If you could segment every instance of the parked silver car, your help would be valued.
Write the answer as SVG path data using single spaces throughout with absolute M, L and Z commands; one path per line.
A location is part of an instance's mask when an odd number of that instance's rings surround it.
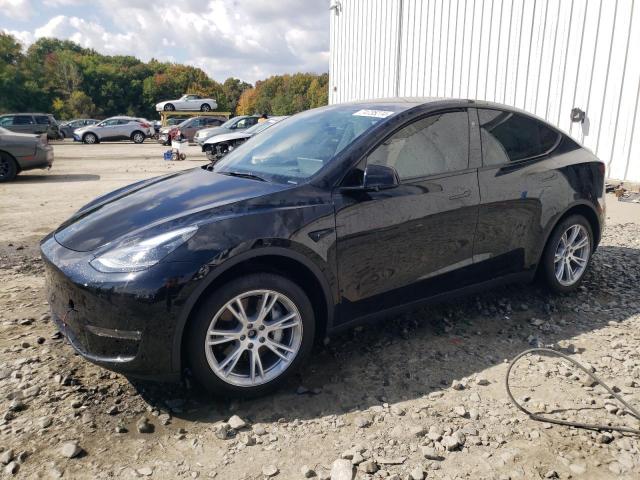
M 39 135 L 18 133 L 10 131 L 4 128 L 0 127 L 0 182 L 6 182 L 14 179 L 16 175 L 22 171 L 33 169 L 38 169 L 51 167 L 54 158 L 53 153 L 53 148 L 48 144 L 46 132 Z
M 144 119 L 124 116 L 118 116 L 109 118 L 97 124 L 84 127 L 74 130 L 73 135 L 74 141 L 80 141 L 86 144 L 93 144 L 102 141 L 125 140 L 130 140 L 138 144 L 143 143 L 145 139 L 153 135 L 153 128 L 150 122 Z
M 245 130 L 235 131 L 228 133 L 214 136 L 205 141 L 201 149 L 206 153 L 207 157 L 210 161 L 215 162 L 240 145 L 259 133 L 281 121 L 289 117 L 287 116 L 273 116 L 264 121 L 253 126 Z
M 201 146 L 203 145 L 206 140 L 216 135 L 218 135 L 246 129 L 254 125 L 258 122 L 259 117 L 255 116 L 237 116 L 232 118 L 218 127 L 206 128 L 198 131 L 194 137 L 194 141 Z

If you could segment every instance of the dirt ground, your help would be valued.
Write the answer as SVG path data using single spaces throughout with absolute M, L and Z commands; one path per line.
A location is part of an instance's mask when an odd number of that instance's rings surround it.
M 553 345 L 585 363 L 633 404 L 640 407 L 640 205 L 624 204 L 608 198 L 608 228 L 583 286 L 574 296 L 554 296 L 537 285 L 514 285 L 450 303 L 434 306 L 346 332 L 316 350 L 310 364 L 280 392 L 259 400 L 230 402 L 208 396 L 188 380 L 176 386 L 136 382 L 94 366 L 75 354 L 48 319 L 38 241 L 90 199 L 136 180 L 202 164 L 207 160 L 192 146 L 185 162 L 163 162 L 163 147 L 154 143 L 82 145 L 67 142 L 56 144 L 53 170 L 27 172 L 0 190 L 0 475 L 9 478 L 181 478 L 262 479 L 340 478 L 439 479 L 640 478 L 639 436 L 581 430 L 535 422 L 509 404 L 503 383 L 508 360 L 533 345 Z M 593 386 L 582 373 L 559 361 L 537 356 L 527 358 L 513 371 L 513 394 L 532 410 L 567 419 L 640 427 L 601 387 Z

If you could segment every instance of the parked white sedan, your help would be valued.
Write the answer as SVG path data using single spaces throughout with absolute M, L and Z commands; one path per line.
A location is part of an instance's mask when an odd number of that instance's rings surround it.
M 174 111 L 178 110 L 189 111 L 197 111 L 208 112 L 217 108 L 217 103 L 215 99 L 207 98 L 203 98 L 198 95 L 186 94 L 179 99 L 175 100 L 169 100 L 158 103 L 155 105 L 157 111 Z

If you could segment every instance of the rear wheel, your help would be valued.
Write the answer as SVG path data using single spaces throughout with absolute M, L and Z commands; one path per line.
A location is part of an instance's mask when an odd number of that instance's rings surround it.
M 164 110 L 167 111 L 175 111 L 175 108 L 173 104 L 169 103 L 164 106 Z
M 238 278 L 225 284 L 210 297 L 205 300 L 193 318 L 187 337 L 186 349 L 194 376 L 205 387 L 214 393 L 237 397 L 252 397 L 266 393 L 276 388 L 304 362 L 311 352 L 315 330 L 315 321 L 311 303 L 302 289 L 287 278 L 275 274 L 260 273 Z
M 547 283 L 552 290 L 562 293 L 573 291 L 579 286 L 583 279 L 590 262 L 594 244 L 591 226 L 584 216 L 578 215 L 572 215 L 559 223 L 553 231 L 543 254 L 542 263 L 543 272 Z
M 16 176 L 18 172 L 18 168 L 16 163 L 14 159 L 9 155 L 5 153 L 0 153 L 0 182 L 7 182 L 13 180 Z
M 134 143 L 139 144 L 143 143 L 146 137 L 144 133 L 139 131 L 132 132 L 131 139 Z
M 210 112 L 211 110 L 211 109 L 210 105 L 205 103 L 206 104 L 202 104 L 200 110 L 203 112 Z
M 95 134 L 91 133 L 86 133 L 83 137 L 83 142 L 86 144 L 93 144 L 97 143 L 97 137 Z

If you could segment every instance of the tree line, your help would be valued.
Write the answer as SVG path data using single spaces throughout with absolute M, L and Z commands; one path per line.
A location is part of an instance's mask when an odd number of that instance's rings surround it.
M 83 117 L 106 117 L 116 115 L 128 115 L 156 119 L 155 104 L 160 101 L 177 98 L 186 93 L 196 94 L 216 99 L 219 111 L 228 111 L 234 114 L 252 114 L 289 115 L 306 109 L 328 104 L 328 74 L 297 73 L 290 75 L 276 75 L 252 85 L 239 79 L 231 77 L 220 83 L 212 79 L 200 68 L 155 60 L 144 62 L 132 56 L 104 55 L 70 41 L 51 38 L 41 38 L 24 50 L 19 41 L 10 34 L 0 32 L 0 113 L 27 111 L 52 113 L 59 119 Z

